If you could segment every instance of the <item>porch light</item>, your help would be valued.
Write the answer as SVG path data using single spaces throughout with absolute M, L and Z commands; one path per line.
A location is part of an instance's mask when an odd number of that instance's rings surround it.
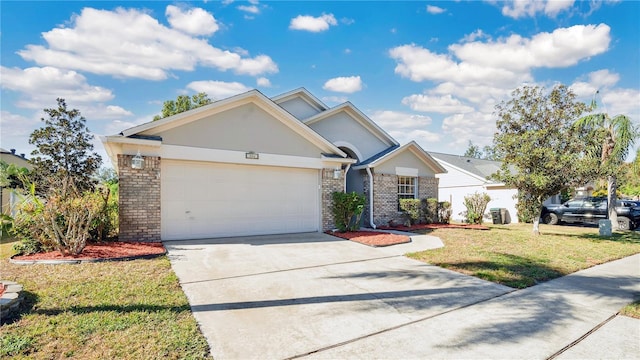
M 341 175 L 341 169 L 335 169 L 333 174 L 333 178 L 335 179 L 339 179 Z
M 138 149 L 137 155 L 133 157 L 131 163 L 131 167 L 134 169 L 142 169 L 144 166 L 144 159 L 141 155 L 139 150 Z

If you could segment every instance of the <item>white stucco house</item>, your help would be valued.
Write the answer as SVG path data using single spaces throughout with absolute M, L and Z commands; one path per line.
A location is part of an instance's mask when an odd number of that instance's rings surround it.
M 507 187 L 503 183 L 487 179 L 501 168 L 502 162 L 435 152 L 428 153 L 439 162 L 447 171 L 436 175 L 439 181 L 438 197 L 440 201 L 449 201 L 452 206 L 452 220 L 463 221 L 465 217 L 460 214 L 467 210 L 464 204 L 464 197 L 476 193 L 487 193 L 491 199 L 487 207 L 487 218 L 491 208 L 503 208 L 507 210 L 507 223 L 517 223 L 518 219 L 516 206 L 518 189 Z M 560 203 L 560 197 L 556 195 L 547 199 L 544 204 Z
M 101 138 L 120 179 L 120 239 L 126 241 L 157 241 L 284 233 L 323 231 L 334 228 L 331 206 L 333 191 L 355 191 L 365 195 L 367 202 L 364 215 L 365 225 L 376 227 L 399 217 L 398 199 L 408 197 L 423 198 L 438 197 L 438 180 L 436 176 L 446 170 L 414 141 L 402 146 L 350 102 L 330 108 L 305 89 L 301 88 L 270 98 L 255 89 L 190 111 L 127 129 L 116 135 Z

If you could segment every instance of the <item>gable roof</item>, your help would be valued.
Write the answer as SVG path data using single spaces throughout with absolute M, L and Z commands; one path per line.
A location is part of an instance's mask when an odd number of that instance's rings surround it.
M 295 98 L 299 98 L 305 101 L 311 106 L 321 112 L 326 110 L 330 108 L 307 90 L 302 87 L 273 97 L 271 99 L 274 103 L 279 104 L 284 102 Z
M 354 169 L 362 169 L 375 167 L 385 162 L 406 151 L 410 151 L 417 157 L 433 170 L 435 174 L 443 173 L 447 172 L 445 168 L 414 141 L 412 141 L 402 146 L 397 146 L 391 147 L 380 153 L 375 155 L 364 161 L 353 166 Z
M 345 113 L 355 120 L 369 131 L 384 143 L 388 144 L 390 146 L 397 146 L 400 144 L 385 131 L 374 122 L 351 103 L 350 102 L 346 102 L 337 106 L 322 112 L 303 121 L 307 126 L 324 120 L 332 116 L 341 112 Z
M 450 154 L 433 152 L 429 152 L 430 155 L 437 160 L 456 168 L 480 180 L 492 183 L 499 183 L 488 179 L 487 178 L 501 169 L 502 162 L 498 161 L 489 160 Z
M 302 123 L 292 115 L 256 89 L 240 94 L 194 109 L 155 121 L 150 122 L 127 129 L 120 133 L 122 136 L 128 138 L 147 138 L 155 136 L 161 132 L 199 120 L 207 116 L 213 115 L 245 104 L 251 103 L 255 104 L 301 136 L 309 141 L 320 149 L 324 153 L 334 153 L 346 159 L 347 155 L 337 147 L 307 126 Z

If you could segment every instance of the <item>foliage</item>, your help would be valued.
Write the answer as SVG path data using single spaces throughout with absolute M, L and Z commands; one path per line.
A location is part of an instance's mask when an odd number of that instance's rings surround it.
M 597 197 L 607 197 L 608 195 L 608 189 L 606 188 L 600 188 L 593 191 L 591 195 Z M 621 193 L 620 193 L 619 189 L 616 189 L 616 197 L 619 198 L 621 197 Z
M 52 189 L 66 193 L 71 190 L 69 186 L 75 186 L 79 192 L 93 190 L 95 183 L 91 176 L 99 167 L 101 163 L 101 158 L 97 153 L 93 153 L 92 135 L 86 126 L 86 120 L 77 109 L 68 109 L 64 99 L 57 98 L 58 108 L 44 109 L 49 118 L 41 119 L 46 125 L 36 130 L 30 135 L 29 143 L 37 147 L 32 153 L 33 157 L 29 161 L 33 166 L 33 178 L 38 187 L 39 193 L 45 193 Z
M 409 216 L 411 224 L 417 224 L 423 216 L 423 211 L 421 205 L 421 199 L 399 199 L 399 204 L 400 210 L 404 212 Z
M 10 164 L 0 159 L 0 187 L 14 189 L 18 188 L 22 188 L 23 183 L 21 179 L 26 178 L 29 174 L 29 170 L 24 167 L 19 167 L 14 164 Z
M 537 209 L 533 198 L 527 194 L 522 192 L 518 192 L 517 197 L 516 209 L 519 223 L 533 223 L 536 216 L 540 216 Z
M 472 224 L 482 224 L 487 205 L 491 199 L 489 195 L 485 193 L 481 193 L 475 192 L 476 193 L 464 197 L 464 204 L 466 208 L 465 217 L 465 222 Z
M 593 176 L 593 163 L 584 159 L 583 152 L 585 145 L 585 132 L 573 127 L 573 123 L 586 109 L 585 104 L 575 101 L 575 95 L 565 85 L 557 85 L 547 94 L 543 88 L 535 86 L 524 86 L 513 91 L 511 99 L 496 105 L 497 123 L 497 132 L 494 137 L 494 144 L 498 152 L 504 155 L 501 169 L 491 178 L 514 188 L 527 197 L 527 212 L 538 215 L 533 216 L 533 233 L 539 233 L 539 220 L 543 201 L 569 187 L 574 187 L 584 183 Z
M 422 211 L 424 215 L 425 221 L 427 223 L 436 223 L 440 222 L 439 220 L 438 203 L 437 199 L 433 198 L 422 199 Z
M 164 118 L 187 111 L 193 109 L 206 105 L 211 104 L 212 101 L 205 92 L 201 92 L 190 97 L 186 95 L 180 95 L 174 100 L 169 100 L 165 101 L 163 105 L 162 114 L 154 116 L 153 120 L 155 121 Z
M 618 188 L 622 194 L 632 197 L 640 197 L 640 149 L 635 158 L 632 163 L 626 163 L 622 164 L 618 173 L 617 179 L 619 186 Z
M 333 192 L 332 197 L 333 201 L 332 210 L 336 227 L 342 232 L 349 231 L 354 231 L 358 229 L 366 200 L 364 196 L 355 192 L 348 193 L 340 192 Z
M 495 147 L 487 145 L 480 149 L 480 147 L 476 145 L 471 141 L 469 141 L 467 149 L 463 155 L 465 157 L 470 157 L 474 158 L 481 159 L 496 161 L 502 161 L 502 155 L 497 151 Z
M 594 161 L 596 176 L 607 179 L 608 184 L 607 188 L 608 208 L 609 217 L 615 230 L 618 226 L 617 215 L 615 208 L 617 189 L 617 173 L 639 135 L 639 131 L 633 124 L 630 118 L 624 115 L 617 115 L 612 118 L 606 113 L 593 113 L 597 107 L 595 95 L 590 107 L 591 113 L 579 119 L 575 124 L 576 128 L 587 132 L 589 138 L 593 139 L 586 148 L 585 155 Z
M 438 249 L 409 254 L 409 257 L 452 270 L 516 288 L 524 288 L 603 263 L 635 254 L 640 253 L 640 232 L 614 232 L 613 236 L 603 238 L 598 235 L 598 228 L 586 227 L 541 225 L 544 229 L 544 235 L 532 236 L 529 224 L 519 224 L 499 225 L 489 224 L 490 231 L 473 231 L 462 229 L 444 229 L 428 230 L 429 234 L 441 238 L 445 246 Z
M 450 222 L 451 214 L 452 212 L 451 203 L 445 201 L 443 202 L 439 202 L 437 205 L 438 221 L 436 221 L 440 223 L 449 224 Z

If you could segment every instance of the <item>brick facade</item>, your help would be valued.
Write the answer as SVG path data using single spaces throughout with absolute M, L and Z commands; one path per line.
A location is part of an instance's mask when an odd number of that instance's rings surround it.
M 335 228 L 335 223 L 332 211 L 332 203 L 333 205 L 332 193 L 342 191 L 344 190 L 344 171 L 341 171 L 341 175 L 338 179 L 334 179 L 334 169 L 322 169 L 322 181 L 321 185 L 322 193 L 322 210 L 322 231 L 331 230 Z
M 132 155 L 119 155 L 118 156 L 119 182 L 119 241 L 161 242 L 161 220 L 160 157 L 144 156 L 144 169 L 131 169 L 131 163 Z
M 388 225 L 390 221 L 403 223 L 407 219 L 398 209 L 398 176 L 393 174 L 375 174 L 374 172 L 373 177 L 374 189 L 373 196 L 374 214 L 373 221 L 376 226 Z M 438 179 L 434 177 L 418 177 L 418 199 L 434 198 L 438 198 Z M 365 222 L 371 226 L 370 222 L 369 177 L 363 175 L 364 187 L 364 193 L 367 201 L 364 214 Z

